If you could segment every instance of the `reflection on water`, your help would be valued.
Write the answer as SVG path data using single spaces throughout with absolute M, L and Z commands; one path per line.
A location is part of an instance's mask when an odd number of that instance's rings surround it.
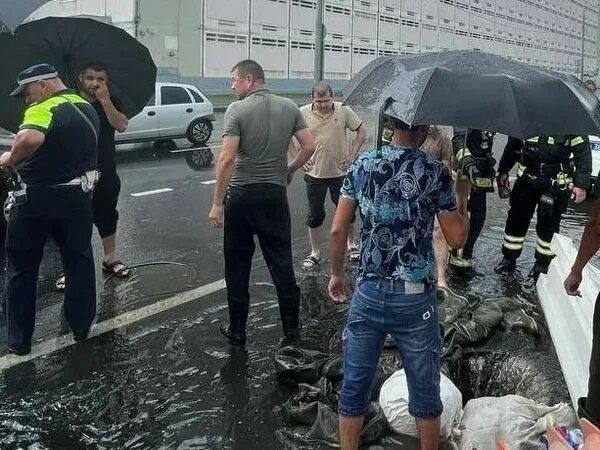
M 105 335 L 64 351 L 8 370 L 0 379 L 0 449 L 239 449 L 250 450 L 288 448 L 276 439 L 276 431 L 284 425 L 276 409 L 295 393 L 295 389 L 276 383 L 273 357 L 280 334 L 279 315 L 272 287 L 265 283 L 252 287 L 253 301 L 249 323 L 248 350 L 230 350 L 216 331 L 218 321 L 227 313 L 221 296 L 183 306 L 176 318 L 164 316 Z M 499 395 L 511 392 L 549 403 L 568 399 L 568 393 L 537 300 L 534 287 L 525 277 L 532 263 L 534 236 L 530 235 L 516 277 L 501 277 L 492 271 L 501 256 L 500 249 L 507 204 L 492 198 L 487 226 L 475 252 L 477 276 L 469 279 L 451 276 L 452 286 L 474 302 L 491 297 L 523 297 L 529 315 L 537 321 L 537 336 L 517 328 L 507 332 L 501 324 L 490 340 L 467 348 L 451 369 L 466 398 L 482 395 Z M 344 309 L 325 300 L 325 275 L 316 276 L 302 276 L 304 330 L 307 346 L 327 352 L 337 352 L 340 348 L 340 332 L 344 319 Z M 577 240 L 590 208 L 589 203 L 569 210 L 563 223 L 564 233 Z M 143 289 L 149 296 L 154 289 L 160 289 L 160 277 L 148 273 L 147 277 L 120 289 Z M 162 269 L 169 276 L 196 278 L 181 268 Z M 407 440 L 379 448 L 414 448 L 414 441 Z

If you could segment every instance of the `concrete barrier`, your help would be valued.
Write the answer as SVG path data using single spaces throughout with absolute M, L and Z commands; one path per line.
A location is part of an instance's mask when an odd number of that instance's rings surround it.
M 592 323 L 595 300 L 600 290 L 600 270 L 588 264 L 583 272 L 583 281 L 580 288 L 581 297 L 568 296 L 563 286 L 564 281 L 568 275 L 577 254 L 577 250 L 572 240 L 559 234 L 555 234 L 552 243 L 552 248 L 556 255 L 549 268 L 548 274 L 542 274 L 538 280 L 536 287 L 549 329 L 566 382 L 573 405 L 577 405 L 577 398 L 586 396 L 589 376 L 589 361 L 591 353 L 592 337 Z

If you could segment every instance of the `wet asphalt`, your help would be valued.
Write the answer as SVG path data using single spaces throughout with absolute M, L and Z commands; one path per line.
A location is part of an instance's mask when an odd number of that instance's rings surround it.
M 277 432 L 283 425 L 278 409 L 295 391 L 276 382 L 273 357 L 281 334 L 276 298 L 266 266 L 257 250 L 251 280 L 252 307 L 249 322 L 249 340 L 245 351 L 231 349 L 218 334 L 218 323 L 227 316 L 225 290 L 217 290 L 177 307 L 155 314 L 82 342 L 4 370 L 0 375 L 0 449 L 251 449 L 322 448 L 318 445 L 299 447 L 281 439 Z M 122 181 L 119 238 L 122 259 L 128 264 L 138 266 L 127 281 L 108 279 L 99 270 L 102 255 L 99 238 L 94 236 L 98 292 L 98 323 L 140 310 L 181 293 L 218 281 L 223 278 L 222 231 L 210 228 L 207 219 L 213 187 L 213 167 L 194 171 L 185 160 L 185 152 L 175 153 L 141 146 L 119 153 L 119 171 Z M 501 258 L 501 240 L 508 203 L 490 195 L 487 223 L 475 251 L 476 269 L 480 275 L 469 279 L 451 278 L 452 285 L 467 296 L 477 298 L 520 295 L 536 303 L 535 289 L 525 278 L 533 262 L 534 235 L 532 226 L 516 278 L 499 277 L 491 270 Z M 294 257 L 305 299 L 315 302 L 304 333 L 313 336 L 341 321 L 335 308 L 325 298 L 322 272 L 307 274 L 299 267 L 309 248 L 304 222 L 305 208 L 304 185 L 299 175 L 288 190 L 291 208 Z M 48 244 L 39 278 L 39 295 L 34 342 L 38 345 L 68 333 L 62 320 L 62 296 L 52 288 L 61 266 L 55 246 Z M 592 202 L 588 202 L 569 211 L 563 223 L 563 232 L 578 241 Z M 524 351 L 544 353 L 545 364 L 559 388 L 564 385 L 554 352 L 547 342 Z M 410 439 L 374 448 L 417 448 Z M 208 146 L 218 146 L 219 124 Z M 135 197 L 131 195 L 163 189 L 170 191 Z M 328 347 L 323 342 L 314 346 Z

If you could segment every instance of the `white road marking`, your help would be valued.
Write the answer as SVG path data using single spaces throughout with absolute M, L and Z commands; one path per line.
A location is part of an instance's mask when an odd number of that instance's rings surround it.
M 216 180 L 214 179 L 212 180 L 210 180 L 201 182 L 202 184 L 207 185 L 211 185 L 216 183 Z
M 140 197 L 158 194 L 173 191 L 173 189 L 169 188 L 163 188 L 159 189 L 141 192 L 131 194 L 132 197 Z
M 199 299 L 221 290 L 225 288 L 225 280 L 221 279 L 216 281 L 182 293 L 173 296 L 149 305 L 122 314 L 94 325 L 91 330 L 90 337 L 98 336 L 119 328 L 125 327 L 134 323 Z M 22 363 L 46 356 L 55 352 L 61 349 L 73 346 L 75 343 L 71 334 L 56 337 L 43 342 L 33 347 L 30 354 L 23 356 L 19 356 L 10 354 L 0 357 L 0 372 Z
M 190 148 L 184 149 L 172 150 L 168 153 L 176 154 L 179 153 L 191 152 L 203 149 L 203 148 L 214 149 L 219 149 L 220 147 L 220 145 L 215 145 L 211 146 L 202 147 L 194 148 Z

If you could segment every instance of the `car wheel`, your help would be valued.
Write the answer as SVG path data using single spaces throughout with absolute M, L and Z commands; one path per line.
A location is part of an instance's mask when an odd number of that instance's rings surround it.
M 208 147 L 197 150 L 194 150 L 187 153 L 185 157 L 187 165 L 194 170 L 200 170 L 211 166 L 213 159 L 213 153 Z
M 194 120 L 189 126 L 187 133 L 187 137 L 190 142 L 197 145 L 202 145 L 206 143 L 210 139 L 212 132 L 212 125 L 209 121 L 201 119 Z

